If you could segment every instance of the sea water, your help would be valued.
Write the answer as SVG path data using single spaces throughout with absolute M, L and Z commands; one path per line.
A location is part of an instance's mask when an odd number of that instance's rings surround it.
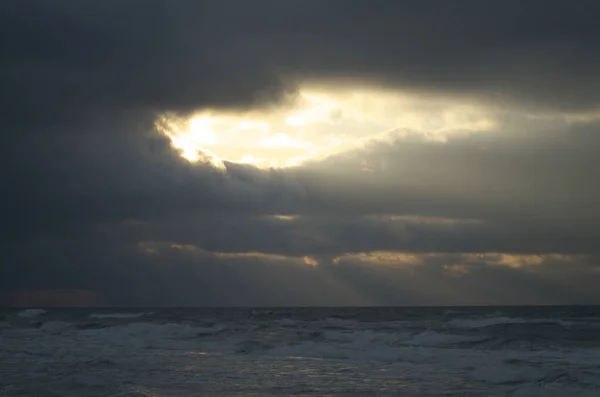
M 169 309 L 149 308 L 134 310 L 105 309 L 81 310 L 51 309 L 5 310 L 0 313 L 0 396 L 157 396 L 565 396 L 600 396 L 600 307 L 571 307 L 401 308 L 278 308 L 270 309 L 202 308 Z

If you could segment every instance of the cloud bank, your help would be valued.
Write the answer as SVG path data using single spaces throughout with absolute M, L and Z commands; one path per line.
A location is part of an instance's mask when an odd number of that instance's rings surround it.
M 600 31 L 595 21 L 598 2 L 582 0 L 576 8 L 565 1 L 462 2 L 460 6 L 441 1 L 369 1 L 329 0 L 309 4 L 301 1 L 130 1 L 123 2 L 5 2 L 0 4 L 2 120 L 0 158 L 4 221 L 0 227 L 0 290 L 4 293 L 36 289 L 81 289 L 101 292 L 105 304 L 172 305 L 357 305 L 599 303 L 600 294 L 596 292 L 599 226 L 597 171 L 600 167 L 599 102 Z M 260 168 L 230 161 L 189 163 L 156 126 L 156 119 L 167 113 L 184 118 L 200 111 L 265 114 L 295 104 L 309 85 L 343 99 L 350 92 L 385 91 L 387 99 L 369 100 L 372 118 L 334 111 L 320 124 L 292 127 L 316 141 L 322 133 L 352 143 L 289 168 Z M 449 123 L 442 139 L 430 139 L 441 130 L 436 119 Z M 411 98 L 410 106 L 391 106 L 392 98 Z M 478 111 L 454 116 L 463 103 Z M 360 95 L 346 103 L 362 104 Z

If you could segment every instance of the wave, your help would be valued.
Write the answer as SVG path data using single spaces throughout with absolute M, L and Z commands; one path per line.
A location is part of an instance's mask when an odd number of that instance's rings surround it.
M 179 349 L 202 350 L 213 353 L 274 354 L 297 354 L 297 349 L 304 349 L 302 356 L 320 357 L 326 350 L 326 357 L 356 356 L 357 351 L 371 351 L 370 356 L 374 356 L 378 350 L 388 360 L 392 349 L 406 347 L 412 347 L 448 349 L 455 348 L 471 348 L 487 350 L 502 349 L 526 350 L 532 346 L 532 341 L 509 335 L 495 335 L 478 332 L 467 334 L 446 329 L 436 330 L 430 329 L 412 330 L 408 328 L 359 329 L 355 327 L 341 328 L 333 328 L 327 323 L 314 326 L 296 324 L 291 321 L 276 321 L 269 325 L 249 323 L 244 325 L 223 323 L 205 327 L 179 323 L 160 323 L 134 322 L 123 324 L 105 324 L 71 323 L 60 321 L 46 321 L 39 326 L 40 331 L 48 333 L 60 333 L 67 331 L 86 333 L 104 339 L 111 343 L 160 347 L 166 349 Z M 491 324 L 502 324 L 512 320 L 489 319 L 485 322 L 478 322 L 479 327 Z
M 483 336 L 469 336 L 425 330 L 420 332 L 383 332 L 368 330 L 291 329 L 284 327 L 268 329 L 250 327 L 244 328 L 228 328 L 224 326 L 200 327 L 187 324 L 171 323 L 162 324 L 141 322 L 84 329 L 62 321 L 48 321 L 39 326 L 42 332 L 56 334 L 66 331 L 79 333 L 97 338 L 115 345 L 178 350 L 183 349 L 221 354 L 245 354 L 326 358 L 345 358 L 379 360 L 396 360 L 400 358 L 399 348 L 420 347 L 449 348 L 478 343 L 482 340 Z
M 96 319 L 134 319 L 126 322 L 102 321 L 73 322 L 53 321 L 37 322 L 39 330 L 47 334 L 59 334 L 67 332 L 71 335 L 82 335 L 96 338 L 110 344 L 170 350 L 185 350 L 215 354 L 232 354 L 278 356 L 288 356 L 385 361 L 398 361 L 406 358 L 407 351 L 430 350 L 525 351 L 562 348 L 560 344 L 575 347 L 559 329 L 550 328 L 547 334 L 539 333 L 535 330 L 525 330 L 484 329 L 488 327 L 509 324 L 522 324 L 534 322 L 558 323 L 551 319 L 535 319 L 529 320 L 504 316 L 483 318 L 468 318 L 456 319 L 428 328 L 396 321 L 365 324 L 352 320 L 332 318 L 315 321 L 306 321 L 287 318 L 268 321 L 236 321 L 183 323 L 179 322 L 150 322 L 138 320 L 146 313 L 95 313 L 88 317 Z M 577 334 L 582 338 L 590 332 Z
M 182 352 L 186 355 L 204 354 L 207 360 L 224 358 L 239 361 L 254 362 L 260 360 L 271 362 L 279 360 L 293 361 L 303 359 L 313 362 L 325 361 L 346 367 L 358 362 L 370 365 L 380 363 L 397 365 L 408 370 L 417 366 L 437 371 L 458 372 L 474 381 L 506 387 L 520 389 L 531 383 L 543 388 L 567 385 L 599 386 L 600 349 L 551 350 L 535 351 L 518 348 L 521 339 L 507 336 L 493 336 L 484 332 L 465 332 L 458 329 L 423 329 L 416 331 L 406 328 L 390 329 L 386 331 L 369 329 L 329 329 L 321 322 L 310 323 L 300 322 L 296 328 L 290 320 L 268 322 L 269 327 L 256 327 L 257 323 L 224 323 L 209 327 L 178 323 L 162 323 L 132 322 L 128 324 L 109 322 L 102 328 L 82 329 L 77 324 L 58 321 L 46 321 L 38 328 L 30 328 L 10 331 L 11 337 L 18 332 L 24 332 L 24 340 L 64 363 L 66 354 L 73 354 L 72 361 L 79 364 L 90 353 L 97 362 L 85 361 L 86 365 L 96 365 L 100 367 L 118 367 L 122 361 L 142 353 L 150 357 L 177 357 Z M 140 397 L 153 394 L 145 390 L 128 390 L 122 397 Z M 484 319 L 496 323 L 500 321 L 497 317 Z M 486 350 L 491 346 L 499 346 L 493 350 Z M 517 349 L 505 349 L 516 345 Z M 577 393 L 562 395 L 583 395 Z M 533 393 L 521 395 L 540 395 Z
M 551 324 L 560 326 L 567 328 L 576 323 L 575 322 L 556 319 L 527 319 L 503 316 L 498 317 L 478 318 L 455 319 L 448 321 L 446 325 L 454 328 L 467 329 L 472 329 L 489 327 L 502 325 L 521 324 Z
M 61 321 L 48 321 L 43 323 L 40 327 L 41 330 L 46 332 L 49 333 L 60 333 L 67 330 L 72 328 L 73 324 L 67 322 Z
M 89 318 L 94 319 L 133 319 L 142 317 L 147 314 L 145 313 L 94 313 L 96 314 L 91 314 L 90 313 Z
M 35 318 L 39 316 L 43 315 L 47 313 L 46 310 L 40 309 L 26 309 L 17 313 L 17 316 L 25 318 Z

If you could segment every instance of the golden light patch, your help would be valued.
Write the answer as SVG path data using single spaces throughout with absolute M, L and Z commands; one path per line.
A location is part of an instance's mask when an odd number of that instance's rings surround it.
M 221 259 L 254 259 L 263 261 L 282 262 L 290 259 L 291 258 L 283 255 L 257 252 L 251 252 L 229 253 L 217 252 L 213 255 Z
M 271 218 L 281 221 L 286 221 L 290 222 L 295 220 L 299 217 L 296 215 L 272 215 Z
M 319 262 L 315 259 L 314 258 L 309 256 L 305 256 L 303 259 L 305 264 L 311 266 L 319 266 Z
M 374 251 L 372 252 L 350 253 L 334 258 L 332 263 L 339 263 L 345 260 L 351 260 L 376 265 L 416 265 L 420 263 L 422 254 L 417 254 L 389 251 Z
M 477 263 L 478 262 L 491 266 L 504 266 L 516 269 L 542 265 L 551 262 L 558 263 L 563 262 L 565 263 L 572 262 L 577 256 L 550 253 L 542 254 L 512 254 L 488 252 L 489 253 L 465 254 L 461 254 L 461 256 L 464 261 Z
M 213 257 L 225 261 L 256 261 L 262 263 L 266 263 L 280 265 L 297 265 L 317 267 L 319 263 L 315 258 L 308 256 L 289 256 L 280 254 L 257 252 L 218 252 L 207 251 L 202 248 L 192 244 L 160 241 L 141 241 L 137 243 L 137 248 L 143 253 L 149 255 L 160 255 L 165 253 L 177 251 L 200 259 Z
M 187 251 L 191 252 L 195 251 L 199 249 L 197 246 L 190 244 L 179 244 L 173 243 L 175 244 L 171 244 L 171 248 L 173 249 Z
M 173 146 L 179 150 L 182 156 L 192 162 L 209 162 L 216 166 L 222 166 L 224 161 L 247 163 L 262 167 L 283 167 L 297 165 L 308 159 L 319 158 L 354 147 L 372 139 L 384 139 L 391 130 L 407 129 L 432 141 L 444 141 L 455 134 L 494 130 L 496 122 L 490 111 L 476 104 L 462 102 L 445 98 L 435 98 L 402 92 L 360 87 L 340 87 L 308 86 L 301 89 L 294 101 L 266 109 L 235 113 L 208 109 L 202 110 L 184 118 L 171 114 L 163 114 L 155 121 L 156 128 L 170 138 Z
M 469 270 L 467 266 L 463 264 L 452 264 L 450 265 L 443 265 L 444 272 L 449 275 L 452 276 L 461 276 L 465 275 L 469 273 Z

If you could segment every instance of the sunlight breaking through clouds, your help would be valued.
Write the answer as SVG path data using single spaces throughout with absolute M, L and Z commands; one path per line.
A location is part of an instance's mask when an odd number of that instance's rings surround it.
M 219 166 L 224 161 L 253 164 L 259 167 L 284 167 L 297 165 L 309 159 L 317 159 L 352 148 L 374 139 L 385 139 L 389 131 L 405 130 L 422 135 L 427 140 L 443 142 L 453 135 L 469 133 L 494 131 L 497 125 L 493 111 L 473 103 L 462 102 L 454 99 L 367 88 L 345 87 L 307 87 L 300 90 L 295 100 L 277 107 L 236 113 L 207 109 L 196 112 L 186 117 L 163 113 L 156 121 L 156 128 L 168 136 L 174 147 L 180 150 L 182 156 L 192 162 L 209 162 Z

